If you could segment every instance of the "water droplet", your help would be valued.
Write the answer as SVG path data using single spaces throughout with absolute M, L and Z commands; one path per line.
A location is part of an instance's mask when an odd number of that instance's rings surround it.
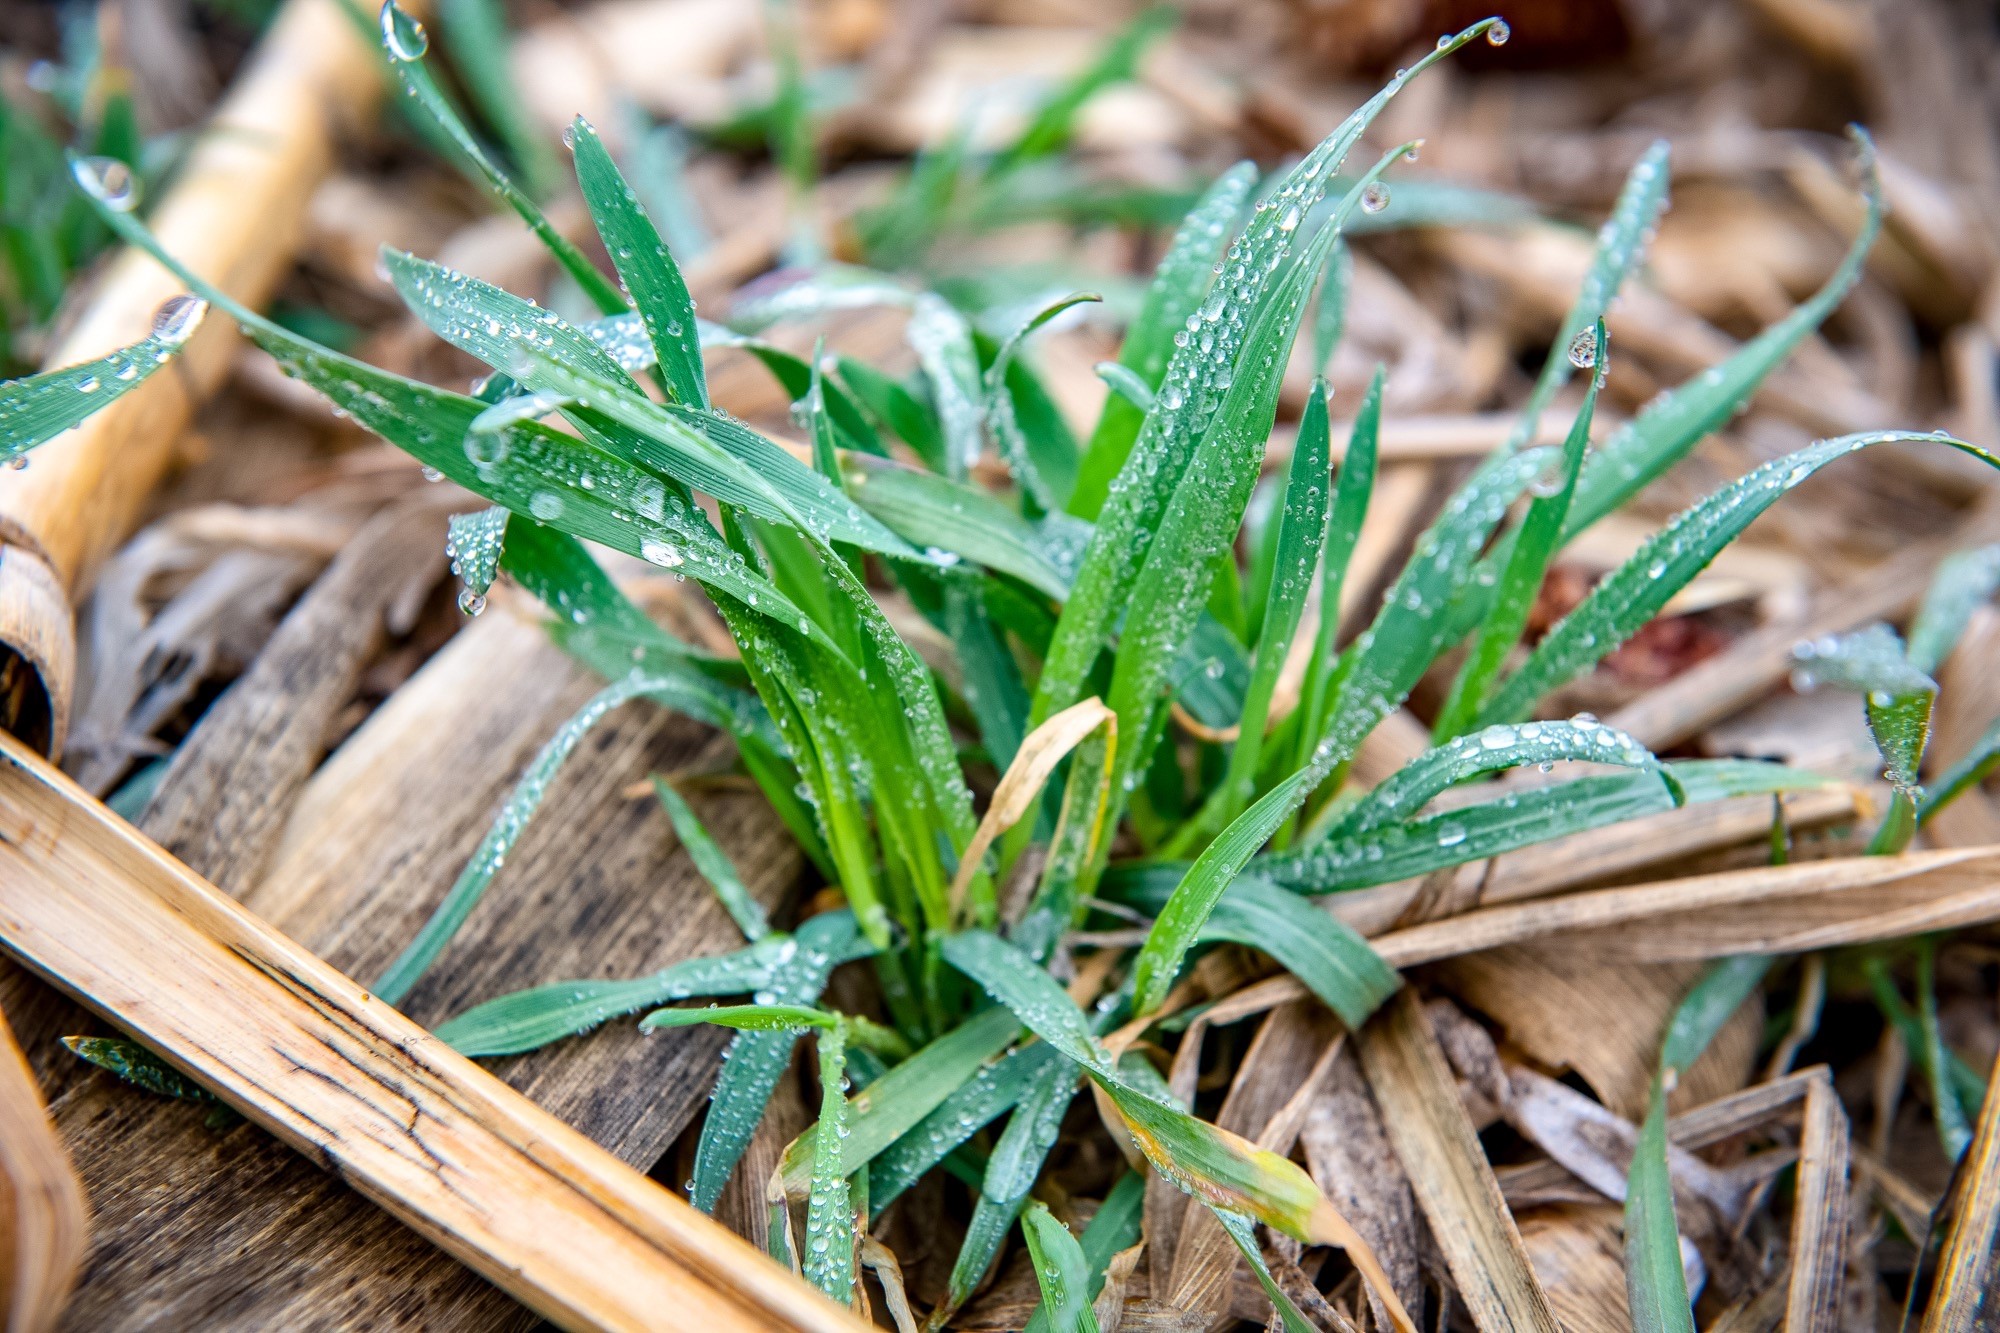
M 1496 20 L 1488 29 L 1485 35 L 1488 44 L 1495 47 L 1504 46 L 1511 37 L 1511 28 L 1505 20 Z
M 421 473 L 425 481 L 431 483 L 440 483 L 444 479 L 444 475 L 439 469 L 426 465 L 421 468 Z
M 1568 359 L 1573 366 L 1580 369 L 1592 368 L 1596 363 L 1598 355 L 1598 347 L 1595 327 L 1581 329 L 1569 343 L 1567 351 Z
M 116 158 L 101 156 L 80 158 L 73 166 L 73 175 L 80 187 L 111 210 L 118 212 L 129 212 L 138 202 L 138 184 L 129 166 Z
M 16 471 L 25 470 L 29 465 L 30 459 L 26 453 L 20 453 L 8 460 L 9 468 Z
M 205 300 L 185 294 L 168 298 L 155 312 L 151 328 L 153 337 L 175 346 L 183 344 L 190 338 L 205 316 L 209 307 Z
M 1372 214 L 1381 212 L 1390 204 L 1391 194 L 1389 186 L 1381 181 L 1372 181 L 1364 188 L 1360 200 L 1360 205 L 1363 211 Z
M 487 604 L 486 596 L 467 588 L 461 590 L 457 599 L 457 605 L 464 614 L 475 617 L 482 613 Z
M 100 380 L 94 375 L 87 375 L 76 381 L 76 388 L 78 392 L 87 394 L 96 392 L 101 386 Z
M 676 549 L 663 541 L 648 539 L 641 544 L 641 554 L 644 559 L 655 565 L 669 568 L 678 567 L 684 563 L 684 558 Z
M 383 42 L 388 53 L 398 62 L 414 62 L 422 59 L 428 50 L 428 37 L 424 25 L 391 0 L 387 0 L 380 12 L 380 23 Z

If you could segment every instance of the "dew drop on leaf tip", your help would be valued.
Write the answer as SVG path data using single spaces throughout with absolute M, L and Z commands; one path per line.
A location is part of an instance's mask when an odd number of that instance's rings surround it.
M 152 336 L 166 343 L 177 346 L 185 343 L 200 325 L 209 308 L 207 301 L 187 294 L 181 294 L 170 298 L 159 306 L 154 315 L 151 326 Z
M 428 51 L 428 36 L 424 25 L 392 0 L 387 0 L 380 12 L 381 32 L 385 48 L 392 57 L 400 62 L 412 62 L 422 59 Z
M 108 208 L 120 213 L 130 211 L 138 201 L 138 183 L 130 167 L 120 159 L 104 156 L 79 158 L 75 164 L 73 174 L 80 187 Z
M 1505 20 L 1497 20 L 1487 29 L 1486 38 L 1489 45 L 1496 47 L 1503 46 L 1511 39 L 1511 27 Z
M 1379 180 L 1370 183 L 1364 188 L 1360 201 L 1360 207 L 1366 212 L 1372 214 L 1381 212 L 1388 207 L 1391 200 L 1391 192 L 1389 186 Z
M 1591 327 L 1580 330 L 1568 345 L 1567 354 L 1570 363 L 1578 369 L 1587 369 L 1596 365 L 1598 357 L 1598 347 L 1595 329 Z

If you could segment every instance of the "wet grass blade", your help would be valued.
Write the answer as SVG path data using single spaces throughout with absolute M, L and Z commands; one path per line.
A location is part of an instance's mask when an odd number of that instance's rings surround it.
M 1245 1217 L 1221 1208 L 1211 1210 L 1241 1254 L 1278 1315 L 1286 1333 L 1316 1333 L 1317 1325 L 1302 1312 L 1272 1276 L 1257 1241 L 1253 1224 Z
M 1314 366 L 1321 377 L 1326 376 L 1334 353 L 1344 332 L 1347 305 L 1353 279 L 1353 259 L 1351 251 L 1344 238 L 1336 241 L 1322 275 L 1314 316 Z
M 1916 977 L 1919 1022 L 1922 1039 L 1922 1062 L 1929 1085 L 1934 1116 L 1941 1144 L 1949 1161 L 1957 1163 L 1971 1142 L 1972 1132 L 1965 1109 L 1961 1104 L 1951 1081 L 1949 1065 L 1939 1023 L 1935 970 L 1936 942 L 1934 938 L 1927 937 L 1917 942 Z
M 1519 641 L 1560 540 L 1572 496 L 1586 452 L 1607 349 L 1601 318 L 1590 332 L 1593 360 L 1598 367 L 1563 447 L 1560 480 L 1554 493 L 1537 497 L 1514 532 L 1512 546 L 1499 579 L 1496 593 L 1436 722 L 1433 734 L 1442 741 L 1462 734 L 1477 716 L 1502 668 L 1506 658 Z
M 1955 554 L 1941 562 L 1923 601 L 1909 628 L 1908 661 L 1920 672 L 1934 676 L 1958 642 L 1975 609 L 1991 599 L 2000 588 L 2000 544 Z
M 0 461 L 22 460 L 29 451 L 73 427 L 144 382 L 187 342 L 201 322 L 208 303 L 189 297 L 177 297 L 164 304 L 155 319 L 153 332 L 145 339 L 98 359 L 0 384 Z
M 968 1228 L 950 1274 L 945 1309 L 954 1311 L 972 1295 L 990 1267 L 1022 1207 L 1060 1133 L 1063 1117 L 1075 1094 L 1081 1077 L 1074 1065 L 1059 1061 L 1044 1069 L 1036 1081 L 1028 1087 L 1014 1109 L 989 1158 Z
M 854 1280 L 855 1221 L 843 1164 L 842 1147 L 847 1131 L 845 1026 L 838 1023 L 819 1034 L 819 1075 L 822 1087 L 821 1113 L 813 1134 L 816 1149 L 808 1198 L 803 1261 L 806 1281 L 843 1306 L 852 1299 Z
M 1011 472 L 1026 495 L 1041 512 L 1057 512 L 1074 486 L 1076 462 L 1073 452 L 1066 458 L 1054 455 L 1046 436 L 1031 437 L 1023 428 L 1007 378 L 1022 344 L 1030 335 L 1061 313 L 1083 303 L 1102 301 L 1097 293 L 1081 292 L 1064 296 L 1033 313 L 1001 342 L 984 379 L 987 418 Z
M 1386 376 L 1385 368 L 1378 366 L 1359 408 L 1339 470 L 1321 565 L 1321 618 L 1298 709 L 1297 750 L 1292 767 L 1304 767 L 1320 737 L 1325 734 L 1330 703 L 1338 684 L 1334 678 L 1340 603 L 1345 573 L 1365 518 L 1377 470 L 1382 395 Z
M 693 302 L 675 259 L 592 125 L 578 116 L 568 136 L 574 155 L 577 177 L 599 233 L 644 325 L 669 388 L 678 401 L 698 409 L 710 406 Z
M 1115 1256 L 1139 1242 L 1145 1192 L 1145 1174 L 1137 1171 L 1128 1171 L 1120 1177 L 1085 1228 L 1080 1244 L 1088 1277 L 1087 1299 L 1096 1302 L 1107 1280 L 1107 1271 Z M 1038 1306 L 1027 1322 L 1023 1333 L 1052 1333 L 1046 1306 Z
M 1033 1317 L 1043 1320 L 1040 1326 L 1054 1333 L 1100 1333 L 1092 1308 L 1090 1287 L 1091 1269 L 1079 1239 L 1039 1201 L 1032 1201 L 1021 1214 L 1022 1228 L 1042 1297 Z
M 1145 406 L 1128 397 L 1107 399 L 1082 460 L 1069 512 L 1086 519 L 1095 520 L 1141 429 L 1175 349 L 1175 336 L 1207 297 L 1213 273 L 1258 176 L 1254 163 L 1240 162 L 1216 180 L 1182 220 L 1146 289 L 1139 311 L 1127 331 L 1117 362 L 1145 392 Z
M 1670 1082 L 1686 1072 L 1768 972 L 1772 960 L 1761 955 L 1724 959 L 1710 968 L 1672 1015 L 1663 1045 L 1660 1071 L 1651 1086 L 1649 1113 L 1636 1142 L 1627 1185 L 1626 1212 L 1627 1287 L 1634 1328 L 1642 1333 L 1694 1333 L 1692 1310 L 1683 1269 L 1666 1148 L 1666 1092 Z
M 1196 860 L 1155 923 L 1135 963 L 1135 1009 L 1144 1014 L 1159 1006 L 1222 890 L 1319 785 L 1352 754 L 1369 732 L 1404 699 L 1443 645 L 1449 605 L 1471 574 L 1473 559 L 1516 496 L 1549 462 L 1549 451 L 1538 449 L 1492 458 L 1449 502 L 1444 512 L 1419 541 L 1414 554 L 1390 590 L 1374 624 L 1349 648 L 1354 658 L 1329 711 L 1329 731 L 1316 742 L 1307 763 L 1264 796 L 1222 832 Z
M 1019 580 L 1049 598 L 1059 600 L 1067 596 L 1070 578 L 1064 568 L 1050 558 L 1049 544 L 1035 526 L 988 493 L 968 484 L 882 460 L 849 453 L 842 458 L 844 478 L 854 501 L 913 546 L 944 551 Z
M 747 939 L 755 941 L 769 933 L 770 927 L 762 907 L 750 893 L 727 854 L 712 838 L 683 797 L 662 778 L 655 776 L 653 782 L 655 792 L 691 858 Z
M 1032 1086 L 1037 1086 L 1046 1070 L 1062 1063 L 1057 1053 L 1043 1042 L 1016 1049 L 976 1073 L 870 1163 L 872 1205 L 877 1213 L 986 1125 L 1013 1108 Z
M 1878 623 L 1844 635 L 1832 635 L 1797 646 L 1793 654 L 1801 684 L 1823 681 L 1863 692 L 1868 726 L 1883 759 L 1885 774 L 1894 789 L 1891 807 L 1870 844 L 1872 854 L 1894 854 L 1906 847 L 1917 828 L 1918 775 L 1927 743 L 1938 686 L 1908 660 L 1902 640 L 1888 625 Z
M 1983 781 L 2000 766 L 2000 720 L 1996 720 L 1964 756 L 1936 779 L 1920 801 L 1917 816 L 1919 824 L 1927 821 L 1953 800 Z
M 428 49 L 428 37 L 422 24 L 392 0 L 386 0 L 380 12 L 381 39 L 393 74 L 409 102 L 453 144 L 501 200 L 513 209 L 603 314 L 617 314 L 630 308 L 622 295 L 575 246 L 552 225 L 532 198 L 507 175 L 470 131 L 422 63 Z
M 1647 623 L 1730 542 L 1783 495 L 1830 462 L 1877 444 L 1893 441 L 1938 443 L 1955 448 L 2000 468 L 2000 458 L 1946 434 L 1890 431 L 1850 435 L 1822 441 L 1763 465 L 1681 513 L 1593 589 L 1592 593 L 1544 636 L 1527 662 L 1502 684 L 1479 718 L 1484 724 L 1526 717 L 1540 698 L 1588 670 Z
M 535 128 L 511 72 L 511 41 L 504 7 L 495 0 L 442 0 L 436 12 L 444 33 L 447 57 L 481 117 L 494 131 L 535 197 L 546 197 L 557 187 L 559 170 L 553 152 Z
M 530 763 L 463 871 L 412 941 L 371 988 L 376 995 L 393 1006 L 403 1000 L 467 918 L 530 821 L 557 772 L 586 734 L 615 709 L 637 697 L 663 694 L 671 698 L 679 692 L 679 683 L 666 678 L 634 675 L 604 688 L 561 726 Z
M 1217 903 L 1201 933 L 1202 940 L 1226 940 L 1265 952 L 1273 957 L 1332 1009 L 1350 1029 L 1358 1028 L 1400 984 L 1400 978 L 1351 927 L 1297 895 L 1251 876 L 1238 880 Z

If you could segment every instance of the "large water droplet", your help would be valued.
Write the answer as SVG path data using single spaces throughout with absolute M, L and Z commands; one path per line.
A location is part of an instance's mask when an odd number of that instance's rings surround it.
M 1487 29 L 1486 39 L 1489 44 L 1496 47 L 1503 46 L 1508 42 L 1511 36 L 1511 28 L 1505 20 L 1497 20 Z
M 1589 327 L 1579 331 L 1568 345 L 1567 352 L 1568 359 L 1572 365 L 1580 369 L 1585 369 L 1595 366 L 1598 356 L 1598 346 L 1595 328 Z
M 422 59 L 428 51 L 428 36 L 424 25 L 392 0 L 387 0 L 380 12 L 380 25 L 384 46 L 392 58 L 400 62 L 414 62 Z
M 118 212 L 129 212 L 138 202 L 138 184 L 129 166 L 114 157 L 92 156 L 78 159 L 73 167 L 73 175 L 80 187 L 107 207 Z
M 152 323 L 152 336 L 174 346 L 182 345 L 190 338 L 205 316 L 209 307 L 206 301 L 191 295 L 182 294 L 169 298 L 156 310 Z
M 1361 208 L 1368 213 L 1378 213 L 1387 208 L 1392 197 L 1388 185 L 1378 180 L 1369 183 L 1363 190 L 1360 201 Z

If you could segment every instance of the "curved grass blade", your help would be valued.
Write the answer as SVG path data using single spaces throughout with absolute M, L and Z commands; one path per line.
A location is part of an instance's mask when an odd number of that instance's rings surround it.
M 1763 465 L 1678 515 L 1619 568 L 1603 579 L 1587 598 L 1544 636 L 1527 662 L 1504 682 L 1480 716 L 1481 723 L 1519 720 L 1544 694 L 1582 674 L 1641 628 L 1725 546 L 1782 496 L 1828 463 L 1871 446 L 1891 441 L 1940 443 L 1960 450 L 2000 468 L 2000 457 L 1943 433 L 1888 432 L 1857 434 L 1824 440 Z
M 1738 1008 L 1758 986 L 1772 963 L 1766 956 L 1744 956 L 1720 960 L 1703 977 L 1673 1013 L 1663 1045 L 1660 1073 L 1652 1081 L 1648 1116 L 1637 1139 L 1628 1179 L 1625 1216 L 1628 1296 L 1635 1330 L 1645 1333 L 1693 1333 L 1692 1309 L 1683 1269 L 1666 1148 L 1666 1092 L 1669 1082 L 1688 1070 Z
M 1048 1066 L 1020 1098 L 988 1161 L 972 1217 L 949 1278 L 945 1309 L 954 1311 L 971 1296 L 995 1258 L 1058 1138 L 1065 1113 L 1077 1090 L 1080 1075 L 1074 1065 L 1060 1061 Z
M 1639 768 L 1657 778 L 1676 807 L 1686 802 L 1686 793 L 1673 773 L 1627 733 L 1583 717 L 1570 721 L 1493 726 L 1432 749 L 1399 770 L 1357 802 L 1333 828 L 1335 836 L 1362 834 L 1412 817 L 1440 792 L 1478 775 L 1531 764 L 1585 762 Z
M 1975 609 L 2000 591 L 2000 543 L 1955 554 L 1941 562 L 1909 629 L 1908 658 L 1917 671 L 1933 676 L 1957 644 Z
M 1135 1010 L 1148 1014 L 1162 1002 L 1187 952 L 1226 885 L 1392 709 L 1399 705 L 1442 647 L 1449 619 L 1445 612 L 1472 572 L 1473 558 L 1514 499 L 1550 460 L 1546 449 L 1494 456 L 1462 487 L 1418 543 L 1413 556 L 1390 589 L 1378 618 L 1350 649 L 1353 665 L 1344 675 L 1330 711 L 1330 731 L 1317 740 L 1307 763 L 1225 828 L 1193 864 L 1151 930 L 1135 964 Z
M 809 1003 L 835 965 L 872 954 L 874 948 L 862 938 L 849 911 L 817 915 L 801 925 L 794 937 L 775 932 L 732 954 L 683 960 L 646 977 L 627 980 L 581 980 L 557 982 L 508 994 L 476 1006 L 440 1025 L 436 1034 L 461 1053 L 473 1057 L 519 1054 L 592 1029 L 611 1019 L 686 998 L 776 990 L 787 996 L 785 1003 Z M 816 977 L 809 996 L 799 997 L 798 979 Z
M 1939 776 L 1922 798 L 1917 815 L 1919 824 L 1927 821 L 1945 806 L 1968 790 L 1982 782 L 2000 766 L 2000 718 L 1996 720 L 1964 756 Z
M 422 63 L 429 46 L 424 26 L 393 0 L 386 0 L 380 12 L 381 40 L 392 72 L 406 97 L 455 145 L 499 198 L 516 212 L 597 307 L 605 314 L 617 314 L 630 308 L 618 290 L 549 221 L 532 199 L 515 184 L 476 140 Z
M 1330 502 L 1330 428 L 1325 381 L 1317 379 L 1310 390 L 1285 484 L 1272 567 L 1250 679 L 1234 745 L 1223 778 L 1191 829 L 1197 836 L 1224 826 L 1236 817 L 1254 794 L 1272 697 L 1306 603 L 1327 533 Z
M 1139 310 L 1128 330 L 1117 361 L 1145 391 L 1145 406 L 1128 397 L 1107 399 L 1080 465 L 1077 485 L 1069 506 L 1071 514 L 1094 521 L 1137 438 L 1174 351 L 1176 336 L 1208 295 L 1213 272 L 1258 175 L 1255 164 L 1241 161 L 1216 180 L 1181 221 L 1143 296 Z
M 1182 328 L 1190 337 L 1172 356 L 1155 406 L 1109 492 L 1072 595 L 1059 622 L 1037 690 L 1033 719 L 1045 718 L 1081 697 L 1085 682 L 1142 568 L 1158 547 L 1165 514 L 1227 394 L 1247 406 L 1248 375 L 1234 380 L 1249 324 L 1293 249 L 1293 232 L 1322 198 L 1349 149 L 1392 97 L 1415 76 L 1492 25 L 1490 19 L 1440 43 L 1361 107 L 1301 162 L 1258 209 L 1230 249 L 1204 303 Z M 1150 756 L 1151 745 L 1135 745 L 1130 753 L 1142 760 Z M 1139 741 L 1144 730 L 1125 726 L 1126 735 Z
M 483 121 L 494 130 L 514 165 L 521 171 L 534 197 L 547 198 L 560 184 L 555 156 L 532 121 L 511 72 L 511 39 L 504 7 L 495 0 L 442 0 L 435 10 L 444 30 L 447 59 Z
M 645 209 L 604 146 L 595 128 L 579 115 L 567 137 L 574 156 L 578 181 L 599 233 L 645 327 L 668 387 L 679 402 L 704 409 L 709 401 L 693 303 L 681 273 Z
M 1870 845 L 1872 854 L 1892 854 L 1905 848 L 1917 827 L 1918 776 L 1927 742 L 1938 687 L 1930 677 L 1909 662 L 1901 638 L 1885 624 L 1878 623 L 1860 630 L 1801 644 L 1793 651 L 1802 683 L 1824 681 L 1863 692 L 1869 729 L 1883 758 L 1885 774 L 1894 788 L 1891 808 Z
M 1052 1333 L 1099 1333 L 1099 1326 L 1092 1310 L 1091 1269 L 1078 1238 L 1039 1201 L 1031 1201 L 1021 1215 L 1023 1234 L 1034 1267 L 1042 1299 L 1034 1313 Z
M 753 942 L 769 934 L 770 927 L 762 907 L 750 893 L 727 854 L 712 838 L 683 797 L 662 778 L 655 776 L 653 782 L 655 792 L 689 854 L 745 937 Z
M 73 427 L 136 387 L 166 363 L 192 336 L 207 310 L 207 302 L 178 296 L 162 306 L 149 337 L 98 359 L 0 384 L 0 461 L 22 460 L 29 451 Z
M 1113 394 L 1122 399 L 1142 416 L 1151 410 L 1155 401 L 1154 389 L 1129 368 L 1117 362 L 1098 362 L 1092 369 Z
M 843 1306 L 852 1299 L 854 1280 L 855 1219 L 842 1160 L 842 1142 L 847 1133 L 845 1024 L 837 1023 L 821 1032 L 818 1040 L 819 1072 L 822 1088 L 821 1114 L 813 1134 L 816 1150 L 808 1198 L 803 1264 L 806 1281 Z
M 1241 1215 L 1221 1208 L 1211 1208 L 1212 1212 L 1244 1258 L 1278 1315 L 1286 1333 L 1316 1333 L 1317 1325 L 1300 1311 L 1289 1295 L 1280 1287 L 1271 1273 L 1256 1239 L 1253 1222 Z
M 1020 347 L 1027 337 L 1063 312 L 1083 303 L 1101 302 L 1102 296 L 1091 292 L 1078 292 L 1059 298 L 1032 314 L 1000 343 L 984 381 L 986 413 L 1002 453 L 1019 486 L 1041 512 L 1052 512 L 1062 508 L 1056 488 L 1068 482 L 1067 489 L 1074 489 L 1074 456 L 1058 460 L 1047 455 L 1047 442 L 1032 439 L 1023 430 L 1007 378 Z
M 1292 767 L 1304 767 L 1328 723 L 1327 713 L 1335 688 L 1336 641 L 1344 576 L 1366 514 L 1377 469 L 1382 394 L 1387 372 L 1379 364 L 1360 406 L 1340 465 L 1321 564 L 1321 618 L 1298 709 L 1297 750 Z
M 400 1004 L 470 914 L 507 855 L 523 833 L 562 764 L 591 729 L 619 706 L 643 695 L 674 702 L 685 693 L 679 682 L 665 677 L 632 676 L 609 685 L 592 698 L 555 733 L 529 765 L 463 871 L 416 936 L 370 989 L 390 1005 Z
M 1935 1122 L 1946 1157 L 1955 1164 L 1962 1158 L 1973 1137 L 1966 1113 L 1952 1085 L 1949 1064 L 1939 1025 L 1935 969 L 1936 941 L 1926 936 L 1917 945 L 1916 972 L 1918 1011 L 1922 1041 L 1922 1062 L 1929 1084 Z
M 1885 208 L 1872 140 L 1858 127 L 1850 126 L 1849 133 L 1855 144 L 1866 213 L 1861 230 L 1840 265 L 1814 296 L 1742 347 L 1734 356 L 1648 404 L 1632 421 L 1615 433 L 1588 459 L 1576 487 L 1564 533 L 1566 541 L 1623 504 L 1703 438 L 1721 426 L 1779 364 L 1836 309 L 1859 278 L 1865 258 L 1881 230 Z
M 1050 559 L 1046 543 L 1031 524 L 987 492 L 966 483 L 851 452 L 842 458 L 844 480 L 856 503 L 911 545 L 945 552 L 1018 579 L 1050 599 L 1060 600 L 1068 595 L 1069 579 L 1065 570 Z
M 1265 952 L 1277 960 L 1333 1010 L 1350 1030 L 1355 1029 L 1400 986 L 1400 978 L 1351 927 L 1293 893 L 1253 877 L 1240 878 L 1216 905 L 1200 934 L 1203 940 L 1226 940 Z
M 838 362 L 839 378 L 859 403 L 918 456 L 931 471 L 942 473 L 944 466 L 944 448 L 941 430 L 934 413 L 901 382 L 853 358 L 839 357 Z
M 843 1027 L 847 1021 L 843 1015 L 808 1006 L 776 1003 L 756 1003 L 741 1005 L 659 1009 L 642 1019 L 639 1027 L 646 1031 L 711 1024 L 746 1032 L 797 1033 L 812 1030 L 827 1032 Z
M 1537 497 L 1513 533 L 1513 541 L 1491 605 L 1435 724 L 1434 735 L 1441 740 L 1461 735 L 1479 713 L 1510 652 L 1519 641 L 1558 544 L 1587 446 L 1607 351 L 1604 325 L 1600 318 L 1591 333 L 1598 367 L 1563 447 L 1561 477 L 1555 493 Z
M 1320 376 L 1324 377 L 1344 331 L 1347 304 L 1353 281 L 1353 260 L 1352 253 L 1344 238 L 1335 242 L 1320 281 L 1319 295 L 1314 314 L 1314 365 Z
M 1118 1179 L 1084 1230 L 1080 1245 L 1088 1277 L 1086 1300 L 1097 1301 L 1107 1278 L 1107 1270 L 1115 1255 L 1139 1243 L 1145 1193 L 1145 1176 L 1142 1172 L 1128 1171 Z M 1023 1333 L 1051 1333 L 1047 1307 L 1043 1304 L 1030 1315 Z

